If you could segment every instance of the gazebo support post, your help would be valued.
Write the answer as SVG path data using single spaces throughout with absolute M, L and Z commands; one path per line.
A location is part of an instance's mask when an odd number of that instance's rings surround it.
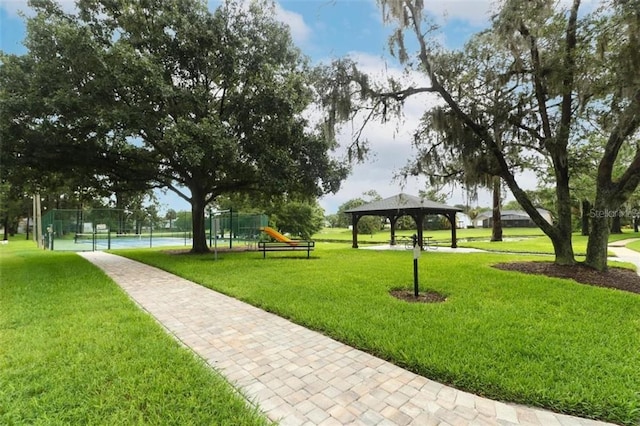
M 360 215 L 353 214 L 352 217 L 352 248 L 358 248 L 358 238 L 357 240 L 358 235 L 357 226 L 359 221 L 361 217 Z
M 451 248 L 457 248 L 456 224 L 455 217 L 456 217 L 456 213 L 454 211 L 453 213 L 449 213 L 446 215 L 451 225 Z
M 422 212 L 418 212 L 414 215 L 411 215 L 415 222 L 417 228 L 417 232 L 418 244 L 422 250 L 424 249 L 423 244 L 423 229 L 424 215 Z
M 418 219 L 417 224 L 418 224 L 417 228 L 418 232 L 418 243 L 422 251 L 423 249 L 424 251 L 424 234 L 423 230 L 424 220 L 425 215 L 421 212 L 420 211 L 417 215 Z
M 388 216 L 388 218 L 390 222 L 390 230 L 391 234 L 390 239 L 390 245 L 392 246 L 396 246 L 395 228 L 399 217 L 395 215 L 391 215 L 393 216 Z

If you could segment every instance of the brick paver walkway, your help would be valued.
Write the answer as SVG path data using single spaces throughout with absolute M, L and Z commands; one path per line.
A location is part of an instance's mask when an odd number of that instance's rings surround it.
M 79 254 L 101 268 L 137 302 L 178 339 L 198 354 L 233 383 L 271 419 L 283 425 L 337 425 L 350 424 L 373 425 L 535 425 L 554 426 L 605 425 L 603 423 L 490 400 L 451 388 L 407 371 L 392 364 L 254 307 L 158 269 L 104 252 L 87 252 Z
M 640 256 L 638 252 L 625 247 L 627 243 L 633 242 L 638 240 L 638 238 L 632 238 L 609 243 L 608 250 L 614 253 L 616 257 L 610 259 L 622 261 L 631 263 L 635 265 L 637 273 L 640 275 Z

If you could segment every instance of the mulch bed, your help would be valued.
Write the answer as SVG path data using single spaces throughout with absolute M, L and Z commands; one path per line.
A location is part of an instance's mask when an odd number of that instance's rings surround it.
M 573 266 L 557 265 L 551 262 L 513 262 L 511 263 L 502 263 L 494 265 L 495 268 L 503 270 L 520 272 L 530 274 L 536 274 L 554 277 L 572 279 L 579 283 L 601 287 L 611 288 L 636 293 L 640 293 L 640 276 L 634 271 L 627 269 L 615 267 L 611 267 L 605 272 L 600 272 L 586 266 L 579 264 Z
M 557 265 L 551 262 L 512 262 L 510 263 L 500 263 L 492 266 L 498 269 L 561 278 L 572 279 L 581 284 L 610 288 L 640 294 L 640 276 L 634 271 L 627 269 L 615 267 L 611 267 L 605 272 L 600 272 L 586 266 L 579 264 L 573 266 Z M 407 302 L 420 303 L 435 303 L 447 301 L 445 296 L 433 291 L 420 292 L 418 298 L 414 296 L 413 290 L 393 290 L 389 293 L 394 297 Z

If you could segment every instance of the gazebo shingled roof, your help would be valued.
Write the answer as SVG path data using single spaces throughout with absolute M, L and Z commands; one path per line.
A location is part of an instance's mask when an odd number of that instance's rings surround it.
M 367 215 L 376 216 L 383 216 L 389 219 L 391 226 L 391 244 L 395 245 L 395 225 L 398 218 L 407 215 L 412 217 L 416 223 L 418 232 L 418 241 L 421 247 L 423 247 L 423 221 L 425 216 L 430 215 L 437 214 L 445 216 L 451 224 L 451 231 L 452 235 L 451 248 L 457 247 L 456 236 L 456 225 L 455 214 L 463 209 L 435 202 L 430 200 L 402 193 L 385 199 L 376 201 L 344 211 L 352 215 L 353 239 L 353 248 L 358 248 L 357 239 L 357 224 L 360 218 Z

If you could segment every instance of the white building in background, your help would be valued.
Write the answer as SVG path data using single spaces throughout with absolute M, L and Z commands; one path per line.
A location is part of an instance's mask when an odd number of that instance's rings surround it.
M 473 226 L 473 222 L 470 217 L 466 214 L 461 212 L 457 212 L 456 215 L 456 227 L 459 229 L 465 229 L 469 227 Z
M 33 232 L 33 217 L 29 217 L 31 218 L 23 218 L 19 220 L 17 229 L 17 233 L 22 234 L 26 234 L 27 232 L 27 223 L 29 228 L 29 232 Z
M 537 226 L 526 212 L 522 210 L 503 210 L 501 213 L 502 226 L 505 227 L 538 227 Z M 474 223 L 474 226 L 478 227 L 489 228 L 492 226 L 492 210 L 479 214 Z M 552 217 L 550 212 L 546 209 L 538 208 L 537 210 L 548 223 L 552 223 Z

